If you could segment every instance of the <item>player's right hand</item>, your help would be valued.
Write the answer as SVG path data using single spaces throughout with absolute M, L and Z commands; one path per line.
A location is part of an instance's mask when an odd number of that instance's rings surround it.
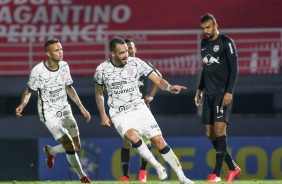
M 15 113 L 17 117 L 21 117 L 22 116 L 21 112 L 22 114 L 23 108 L 20 104 L 17 108 L 16 107 Z
M 105 114 L 101 116 L 102 121 L 101 124 L 102 126 L 111 127 L 112 124 L 110 118 Z
M 195 98 L 194 97 L 195 104 L 197 107 L 201 107 L 202 106 L 201 101 L 202 95 L 202 91 L 198 89 L 196 93 Z

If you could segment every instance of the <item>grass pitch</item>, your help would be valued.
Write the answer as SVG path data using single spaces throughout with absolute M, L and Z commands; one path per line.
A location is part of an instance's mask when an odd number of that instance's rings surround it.
M 81 182 L 77 181 L 8 181 L 4 182 L 0 182 L 0 184 L 78 184 Z M 253 179 L 255 180 L 237 180 L 232 183 L 234 184 L 282 184 L 282 180 L 257 180 Z M 157 181 L 147 181 L 146 184 L 179 184 L 179 181 L 173 180 L 159 181 L 155 180 Z M 122 183 L 124 182 L 114 181 L 92 181 L 92 184 L 113 184 Z M 194 180 L 195 184 L 207 184 L 203 181 L 205 180 Z M 130 182 L 126 182 L 126 184 L 139 184 L 141 183 L 136 181 L 132 181 Z M 218 182 L 218 184 L 225 184 L 225 182 Z

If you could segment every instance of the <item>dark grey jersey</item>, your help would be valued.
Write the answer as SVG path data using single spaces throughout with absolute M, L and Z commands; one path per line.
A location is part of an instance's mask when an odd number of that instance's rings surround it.
M 224 35 L 219 34 L 218 38 L 214 41 L 210 41 L 204 38 L 201 43 L 201 53 L 203 60 L 203 69 L 198 89 L 205 90 L 205 94 L 215 94 L 228 92 L 233 93 L 233 89 L 235 85 L 238 73 L 238 64 L 237 57 L 238 57 L 235 45 L 232 39 Z

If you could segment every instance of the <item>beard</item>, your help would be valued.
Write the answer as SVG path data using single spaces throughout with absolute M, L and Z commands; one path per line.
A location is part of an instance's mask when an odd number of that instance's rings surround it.
M 206 33 L 205 35 L 204 33 L 204 38 L 208 40 L 211 40 L 214 36 L 216 34 L 212 34 Z
M 115 56 L 114 58 L 115 60 L 118 64 L 118 66 L 123 66 L 127 64 L 127 61 L 128 57 L 125 57 L 121 58 L 121 59 Z

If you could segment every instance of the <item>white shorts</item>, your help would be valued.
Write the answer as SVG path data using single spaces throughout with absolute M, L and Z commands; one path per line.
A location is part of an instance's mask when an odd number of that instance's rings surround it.
M 138 109 L 131 111 L 127 112 L 123 112 L 116 116 L 111 119 L 111 120 L 120 136 L 124 139 L 124 134 L 130 129 L 135 129 L 140 137 L 146 142 L 156 135 L 160 135 L 162 134 L 161 130 L 151 112 L 145 104 L 140 104 L 138 108 Z
M 55 140 L 57 140 L 66 134 L 70 135 L 71 137 L 75 137 L 79 135 L 79 131 L 76 120 L 75 119 L 71 111 L 68 111 L 68 113 L 64 113 L 64 112 L 59 111 L 57 112 L 49 112 L 46 114 L 45 115 L 45 119 L 46 121 L 44 122 L 46 126 L 53 136 Z

